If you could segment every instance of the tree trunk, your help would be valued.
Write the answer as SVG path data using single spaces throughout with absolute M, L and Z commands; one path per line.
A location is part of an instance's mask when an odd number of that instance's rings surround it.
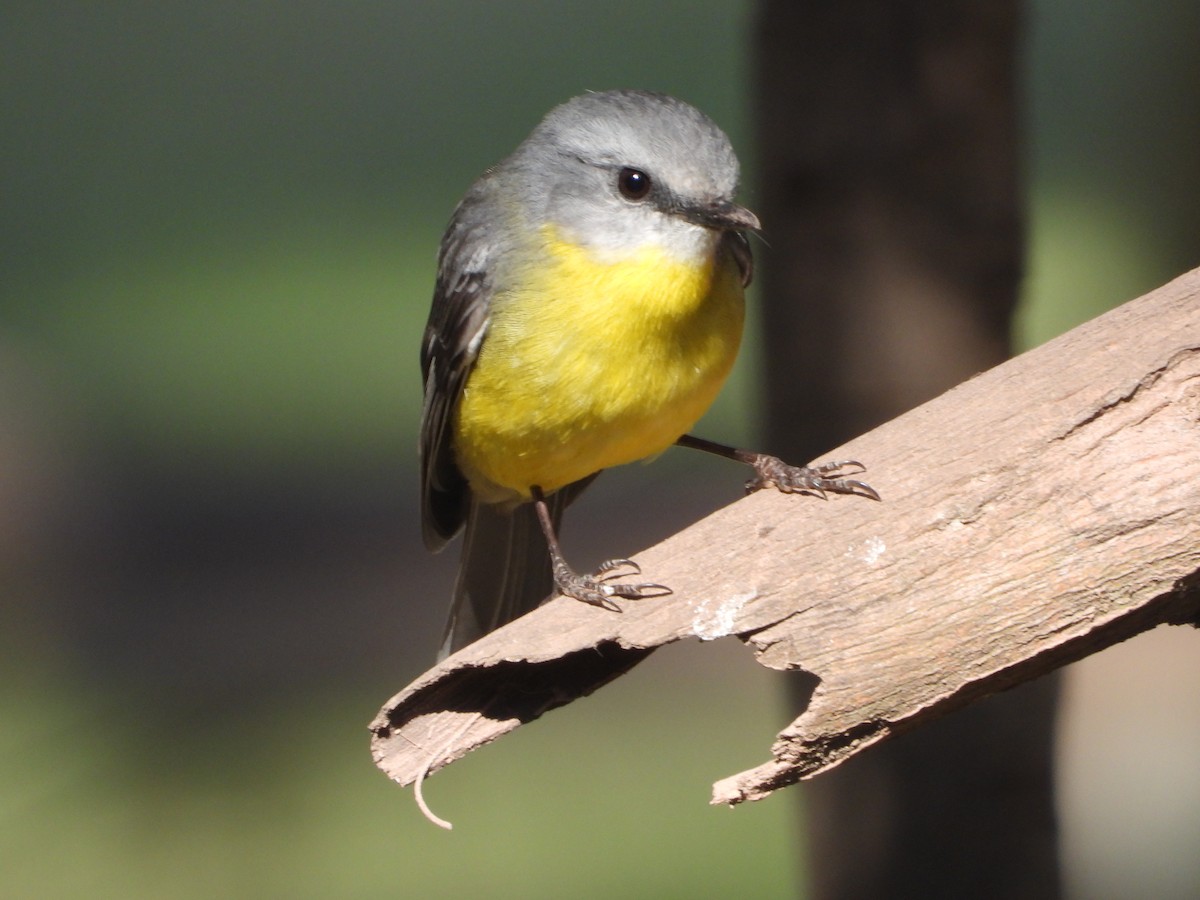
M 910 0 L 843 5 L 796 1 L 764 3 L 757 33 L 761 213 L 769 246 L 762 255 L 767 381 L 767 450 L 807 460 L 998 363 L 1009 353 L 1009 322 L 1017 300 L 1022 258 L 1022 203 L 1018 177 L 1017 66 L 1019 4 Z M 904 738 L 814 782 L 804 793 L 812 877 L 817 897 L 945 896 L 1054 897 L 1058 892 L 1052 776 L 1057 676 L 1050 676 Z

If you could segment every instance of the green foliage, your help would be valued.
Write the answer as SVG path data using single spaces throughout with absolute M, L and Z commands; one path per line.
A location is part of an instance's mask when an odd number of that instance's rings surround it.
M 83 690 L 60 679 L 40 679 L 36 691 L 14 691 L 10 680 L 0 698 L 0 884 L 6 897 L 170 897 L 519 896 L 536 897 L 793 896 L 795 806 L 783 799 L 728 811 L 705 805 L 711 781 L 760 762 L 782 716 L 770 675 L 754 667 L 744 650 L 732 646 L 724 653 L 686 648 L 667 650 L 600 694 L 565 708 L 431 777 L 426 798 L 456 826 L 447 834 L 420 817 L 410 790 L 399 789 L 373 768 L 365 750 L 374 686 L 359 684 L 251 704 L 233 703 L 219 710 L 167 709 L 127 691 Z

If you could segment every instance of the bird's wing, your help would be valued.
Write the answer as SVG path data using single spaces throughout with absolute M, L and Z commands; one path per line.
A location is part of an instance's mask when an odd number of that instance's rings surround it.
M 434 296 L 421 348 L 421 367 L 425 386 L 420 435 L 421 512 L 424 541 L 429 550 L 441 549 L 464 525 L 470 504 L 470 489 L 454 458 L 452 435 L 454 412 L 465 383 L 477 357 L 488 325 L 491 305 L 492 284 L 488 272 L 494 248 L 486 239 L 485 230 L 470 223 L 469 209 L 464 203 L 456 212 L 443 241 Z

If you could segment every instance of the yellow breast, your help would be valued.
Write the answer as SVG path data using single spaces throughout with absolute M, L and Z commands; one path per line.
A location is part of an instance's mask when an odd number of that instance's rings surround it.
M 741 276 L 733 259 L 723 255 L 698 265 L 673 260 L 659 247 L 649 247 L 617 263 L 600 263 L 579 247 L 562 241 L 547 229 L 545 262 L 529 273 L 522 288 L 495 296 L 489 330 L 456 412 L 455 445 L 458 461 L 480 500 L 499 503 L 528 499 L 534 484 L 548 493 L 602 469 L 656 455 L 692 427 L 713 401 L 734 362 L 740 340 L 744 311 Z

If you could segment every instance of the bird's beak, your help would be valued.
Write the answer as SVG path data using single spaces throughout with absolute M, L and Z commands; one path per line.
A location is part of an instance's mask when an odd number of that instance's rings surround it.
M 751 210 L 728 201 L 719 201 L 714 203 L 693 205 L 681 210 L 681 215 L 689 221 L 705 227 L 729 231 L 746 230 L 761 231 L 761 224 L 758 218 Z

